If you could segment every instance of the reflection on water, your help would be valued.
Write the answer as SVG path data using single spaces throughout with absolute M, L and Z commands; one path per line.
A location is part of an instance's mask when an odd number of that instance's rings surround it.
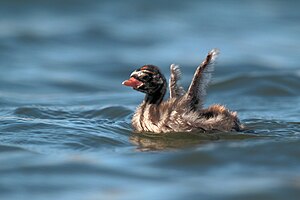
M 213 142 L 220 141 L 230 141 L 247 139 L 263 137 L 261 136 L 252 134 L 238 133 L 232 132 L 234 133 L 217 133 L 169 133 L 161 135 L 160 134 L 142 133 L 135 133 L 131 134 L 130 138 L 130 142 L 137 146 L 137 149 L 141 151 L 152 151 L 169 150 L 173 150 L 185 148 L 191 148 L 200 146 L 204 144 L 209 144 Z

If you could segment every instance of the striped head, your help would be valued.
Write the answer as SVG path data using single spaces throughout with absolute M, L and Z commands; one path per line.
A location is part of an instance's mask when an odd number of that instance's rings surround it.
M 160 90 L 165 90 L 166 84 L 166 80 L 165 78 L 161 73 L 157 66 L 151 65 L 145 65 L 140 68 L 134 71 L 130 76 L 130 78 L 122 83 L 123 85 L 131 87 L 136 90 L 150 95 L 157 93 Z

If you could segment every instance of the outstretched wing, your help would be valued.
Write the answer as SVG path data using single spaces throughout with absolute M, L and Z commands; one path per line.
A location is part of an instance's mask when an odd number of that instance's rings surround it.
M 198 66 L 196 70 L 192 81 L 189 87 L 187 94 L 188 96 L 192 101 L 191 103 L 194 104 L 195 108 L 199 108 L 203 106 L 204 100 L 204 98 L 206 94 L 206 89 L 211 79 L 211 76 L 214 69 L 214 64 L 216 59 L 219 54 L 219 50 L 217 49 L 212 49 L 208 54 L 205 60 Z
M 171 64 L 170 69 L 171 73 L 169 82 L 170 98 L 176 98 L 181 96 L 185 94 L 185 92 L 183 88 L 178 82 L 181 78 L 181 73 L 179 65 Z

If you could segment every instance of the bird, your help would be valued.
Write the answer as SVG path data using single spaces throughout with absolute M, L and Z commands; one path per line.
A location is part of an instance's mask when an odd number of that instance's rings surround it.
M 219 54 L 219 50 L 215 48 L 211 50 L 201 64 L 197 66 L 195 73 L 187 91 L 178 83 L 181 78 L 181 71 L 179 65 L 171 64 L 170 68 L 169 89 L 170 94 L 168 100 L 163 100 L 167 90 L 167 82 L 165 77 L 157 66 L 148 64 L 141 67 L 132 72 L 129 79 L 124 81 L 122 84 L 140 92 L 145 93 L 145 98 L 137 108 L 132 118 L 132 125 L 134 132 L 139 133 L 147 132 L 154 133 L 190 132 L 211 133 L 218 131 L 230 132 L 233 131 L 242 131 L 243 126 L 237 116 L 237 112 L 232 112 L 223 105 L 217 104 L 204 108 L 204 101 L 207 87 L 211 80 L 211 76 L 214 69 L 215 62 Z

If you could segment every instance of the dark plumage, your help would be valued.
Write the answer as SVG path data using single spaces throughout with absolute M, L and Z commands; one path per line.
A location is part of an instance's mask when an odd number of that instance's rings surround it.
M 167 83 L 165 78 L 157 67 L 153 65 L 145 65 L 131 73 L 130 79 L 123 82 L 124 86 L 129 86 L 138 91 L 145 93 L 146 95 L 144 100 L 137 109 L 132 119 L 132 124 L 136 132 L 152 132 L 156 133 L 177 132 L 206 131 L 214 130 L 227 131 L 238 131 L 242 129 L 242 126 L 238 120 L 236 112 L 231 112 L 222 105 L 214 105 L 207 108 L 203 108 L 204 99 L 206 92 L 206 88 L 210 80 L 211 74 L 213 70 L 213 64 L 219 52 L 216 48 L 209 52 L 206 58 L 197 68 L 192 81 L 186 93 L 178 83 L 181 73 L 179 67 L 173 64 L 170 66 L 171 74 L 169 84 L 170 94 L 170 98 L 164 102 L 163 99 L 166 92 Z

